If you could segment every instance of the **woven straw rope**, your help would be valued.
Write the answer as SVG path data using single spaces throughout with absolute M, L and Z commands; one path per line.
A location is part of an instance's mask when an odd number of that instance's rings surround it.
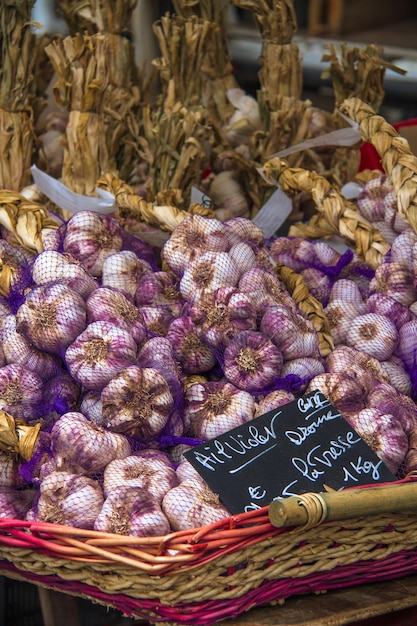
M 389 249 L 389 245 L 381 234 L 373 225 L 360 215 L 355 205 L 343 197 L 341 193 L 322 176 L 313 171 L 305 170 L 301 168 L 291 168 L 286 161 L 276 157 L 267 162 L 263 167 L 263 173 L 269 179 L 277 182 L 286 193 L 293 196 L 301 192 L 307 192 L 311 195 L 318 211 L 307 226 L 303 224 L 293 225 L 290 230 L 290 235 L 312 238 L 316 238 L 338 234 L 354 244 L 356 252 L 375 269 L 380 263 L 382 258 Z
M 398 211 L 401 217 L 408 222 L 415 232 L 417 232 L 417 157 L 411 152 L 408 141 L 400 136 L 398 132 L 368 105 L 358 98 L 350 98 L 341 103 L 340 110 L 358 123 L 363 140 L 372 143 L 381 158 L 383 167 L 396 192 Z
M 45 576 L 52 575 L 94 586 L 107 593 L 114 594 L 124 593 L 133 598 L 157 599 L 166 604 L 197 602 L 212 599 L 218 600 L 238 597 L 257 587 L 266 580 L 298 578 L 314 573 L 329 571 L 340 566 L 381 559 L 405 549 L 415 549 L 417 545 L 417 531 L 414 515 L 396 516 L 395 524 L 389 517 L 380 517 L 370 520 L 361 518 L 344 523 L 333 522 L 311 529 L 290 531 L 236 552 L 220 556 L 216 559 L 184 573 L 179 569 L 166 576 L 152 576 L 119 564 L 95 563 L 50 557 L 30 550 L 0 546 L 0 559 L 11 561 L 19 570 Z M 229 572 L 232 567 L 234 572 L 227 576 L 220 575 Z M 386 532 L 387 527 L 392 527 L 391 532 Z

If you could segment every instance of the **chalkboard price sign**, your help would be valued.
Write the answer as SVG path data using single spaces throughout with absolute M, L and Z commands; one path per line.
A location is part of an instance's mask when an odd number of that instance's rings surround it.
M 214 439 L 208 441 L 186 452 L 185 456 L 233 514 L 247 512 L 269 504 L 274 499 L 309 492 L 323 492 L 326 486 L 337 490 L 356 485 L 393 481 L 397 479 L 352 428 L 337 410 L 321 392 L 314 391 L 265 414 Z

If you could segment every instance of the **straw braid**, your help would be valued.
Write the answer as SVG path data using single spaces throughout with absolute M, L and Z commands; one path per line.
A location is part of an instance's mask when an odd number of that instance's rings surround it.
M 341 111 L 346 114 L 353 120 L 358 123 L 363 140 L 372 143 L 381 158 L 383 167 L 395 190 L 397 197 L 398 211 L 401 217 L 408 222 L 415 232 L 417 232 L 417 157 L 412 154 L 407 140 L 400 136 L 398 132 L 368 105 L 358 98 L 348 98 L 340 106 Z
M 302 276 L 286 266 L 277 266 L 277 273 L 288 289 L 301 311 L 305 313 L 314 325 L 319 335 L 319 346 L 321 355 L 325 357 L 333 350 L 334 346 L 329 323 L 326 315 L 320 302 L 312 296 Z
M 292 226 L 290 230 L 290 235 L 298 236 L 302 230 L 305 237 L 304 230 L 308 230 L 309 236 L 314 238 L 338 234 L 354 244 L 356 252 L 369 263 L 371 267 L 376 268 L 380 263 L 382 258 L 389 249 L 389 245 L 379 231 L 370 223 L 359 214 L 355 205 L 343 197 L 341 193 L 324 178 L 313 171 L 308 171 L 301 168 L 290 168 L 285 160 L 274 158 L 267 162 L 263 167 L 263 173 L 269 179 L 277 182 L 285 192 L 293 196 L 303 192 L 310 193 L 320 215 L 314 217 L 307 229 L 303 229 L 303 225 Z

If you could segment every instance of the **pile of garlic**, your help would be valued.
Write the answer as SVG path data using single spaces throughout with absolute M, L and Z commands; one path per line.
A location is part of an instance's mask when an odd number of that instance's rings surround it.
M 311 389 L 321 389 L 393 471 L 400 473 L 413 462 L 406 458 L 408 438 L 414 430 L 417 417 L 410 395 L 412 387 L 404 349 L 407 324 L 415 323 L 413 310 L 375 289 L 371 295 L 374 273 L 351 253 L 340 255 L 327 244 L 286 237 L 265 242 L 262 231 L 246 218 L 234 218 L 224 222 L 190 214 L 177 226 L 162 249 L 162 269 L 158 267 L 149 248 L 125 233 L 115 219 L 86 211 L 77 213 L 44 243 L 44 252 L 30 257 L 7 241 L 1 241 L 3 255 L 15 269 L 10 294 L 0 301 L 0 409 L 31 424 L 42 424 L 32 459 L 0 472 L 5 504 L 0 503 L 0 517 L 13 516 L 137 536 L 162 535 L 172 530 L 195 528 L 228 516 L 227 510 L 182 455 L 185 449 L 221 434 L 295 398 Z M 309 318 L 302 313 L 275 270 L 282 263 L 300 272 L 327 310 L 337 348 L 325 359 L 320 355 L 318 333 Z M 377 336 L 368 336 L 371 325 Z

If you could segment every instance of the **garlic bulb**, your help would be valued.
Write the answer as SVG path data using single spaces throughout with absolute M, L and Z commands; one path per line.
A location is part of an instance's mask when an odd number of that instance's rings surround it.
M 194 374 L 206 372 L 213 368 L 216 362 L 216 359 L 211 349 L 206 345 L 200 339 L 195 325 L 190 317 L 179 317 L 171 322 L 166 337 L 172 345 L 175 357 L 179 362 L 184 373 L 189 374 Z
M 320 353 L 319 346 L 319 339 L 317 331 L 311 321 L 306 318 L 300 313 L 296 313 L 284 306 L 276 305 L 267 308 L 260 324 L 260 331 L 270 339 L 282 354 L 284 361 L 302 357 L 318 357 Z
M 209 439 L 214 438 L 244 423 L 253 419 L 255 411 L 255 401 L 252 395 L 227 382 L 212 382 L 191 385 L 186 391 L 184 411 L 190 424 L 188 434 L 199 439 Z
M 378 292 L 370 295 L 367 299 L 366 303 L 367 311 L 370 313 L 375 313 L 387 317 L 396 327 L 399 330 L 403 324 L 411 320 L 413 316 L 409 308 L 396 300 L 387 294 Z
M 97 321 L 90 324 L 85 329 L 66 350 L 65 359 L 70 373 L 75 380 L 90 390 L 100 390 L 121 370 L 136 362 L 137 352 L 137 345 L 131 334 L 109 322 L 103 321 Z
M 388 382 L 389 380 L 385 370 L 381 363 L 376 359 L 365 353 L 344 345 L 337 345 L 334 349 L 326 358 L 326 367 L 328 372 L 335 373 L 345 374 L 355 379 L 363 388 L 368 393 L 380 382 Z
M 192 529 L 207 525 L 230 516 L 230 512 L 220 501 L 217 495 L 207 486 L 203 487 L 199 484 L 195 485 L 187 483 L 183 483 L 169 491 L 165 496 L 162 502 L 162 509 L 169 521 L 171 526 L 175 531 Z
M 317 358 L 307 356 L 305 357 L 295 358 L 284 362 L 282 367 L 280 376 L 285 379 L 286 378 L 296 377 L 297 380 L 293 383 L 296 386 L 298 393 L 304 391 L 311 379 L 320 374 L 326 372 L 322 361 Z
M 366 353 L 380 361 L 387 360 L 392 354 L 397 345 L 399 337 L 397 327 L 387 317 L 374 313 L 368 313 L 358 316 L 352 320 L 346 334 L 346 341 L 347 345 Z
M 63 254 L 54 250 L 45 250 L 36 256 L 31 267 L 32 279 L 36 285 L 44 285 L 51 282 L 57 282 L 67 285 L 84 299 L 88 297 L 94 289 L 98 286 L 95 280 L 82 266 L 79 261 L 69 254 Z
M 104 287 L 99 287 L 90 295 L 86 302 L 87 318 L 88 323 L 99 321 L 106 321 L 130 333 L 139 346 L 145 339 L 146 335 L 146 329 L 143 323 L 143 317 L 139 310 L 123 293 L 112 288 Z
M 360 303 L 350 302 L 335 299 L 329 302 L 329 304 L 324 309 L 330 328 L 331 334 L 334 341 L 335 345 L 341 344 L 345 344 L 352 321 L 361 315 L 368 313 L 364 302 Z
M 36 507 L 36 520 L 85 529 L 92 529 L 96 519 L 101 510 L 104 500 L 102 490 L 98 481 L 88 477 L 61 471 L 51 473 L 41 481 L 39 497 Z
M 256 225 L 252 220 L 241 217 L 234 217 L 224 222 L 223 225 L 224 232 L 226 233 L 231 246 L 232 246 L 240 242 L 245 242 L 249 244 L 254 248 L 264 245 L 264 234 L 261 228 Z
M 376 268 L 374 277 L 370 282 L 369 288 L 371 293 L 376 292 L 384 293 L 406 306 L 410 306 L 417 298 L 417 291 L 414 282 L 413 270 L 409 267 L 402 265 L 402 263 L 392 262 L 384 262 Z
M 168 240 L 164 245 L 162 251 L 162 258 L 171 270 L 178 276 L 182 276 L 184 272 L 191 262 L 199 258 L 204 253 L 208 251 L 219 253 L 227 251 L 230 245 L 226 232 L 222 224 L 219 220 L 206 218 L 198 215 L 189 215 L 179 224 L 178 224 Z
M 101 395 L 99 391 L 86 391 L 82 397 L 79 408 L 80 412 L 90 421 L 95 423 L 99 425 L 103 424 Z
M 385 464 L 389 468 L 392 473 L 397 474 L 404 459 L 408 446 L 408 438 L 402 427 L 401 423 L 391 414 L 385 414 L 374 408 L 366 408 L 359 412 L 355 417 L 348 419 L 350 424 L 364 441 Z
M 381 362 L 381 365 L 387 377 L 387 380 L 401 393 L 410 397 L 412 393 L 412 383 L 409 375 L 403 366 L 401 359 L 392 355 L 389 360 Z
M 300 273 L 311 295 L 315 298 L 324 306 L 328 304 L 330 296 L 331 286 L 331 280 L 325 273 L 318 269 L 312 268 L 308 268 L 300 272 Z
M 231 88 L 226 91 L 226 95 L 229 101 L 236 109 L 228 121 L 225 128 L 226 140 L 234 147 L 242 143 L 249 143 L 251 137 L 256 130 L 260 130 L 261 124 L 259 105 L 257 101 L 254 97 L 247 94 L 240 88 Z
M 373 178 L 367 182 L 356 200 L 358 209 L 362 216 L 371 222 L 375 222 L 384 218 L 387 207 L 392 206 L 396 207 L 396 201 L 395 190 L 385 174 L 381 174 L 380 176 Z
M 417 364 L 417 343 L 416 339 L 417 335 L 417 319 L 413 319 L 408 322 L 404 323 L 399 330 L 399 342 L 395 353 L 403 362 L 408 372 L 412 373 L 416 370 Z
M 44 409 L 42 420 L 47 423 L 54 421 L 60 416 L 76 409 L 81 392 L 80 386 L 65 370 L 50 378 L 44 383 L 42 402 Z
M 199 484 L 203 486 L 206 485 L 204 480 L 194 467 L 187 459 L 183 458 L 179 463 L 176 470 L 177 477 L 180 483 L 188 483 Z
M 51 448 L 58 469 L 68 463 L 79 469 L 80 473 L 88 473 L 92 474 L 101 472 L 112 460 L 125 458 L 131 454 L 131 446 L 128 440 L 124 435 L 110 432 L 88 421 L 85 416 L 78 412 L 69 412 L 60 417 L 54 425 L 51 432 Z
M 81 211 L 72 215 L 66 224 L 63 245 L 64 252 L 69 253 L 81 262 L 84 268 L 94 276 L 99 277 L 102 273 L 104 260 L 109 256 L 121 250 L 123 241 L 121 228 L 117 221 L 112 217 L 91 211 Z
M 256 405 L 255 413 L 255 417 L 260 416 L 285 404 L 296 399 L 293 393 L 288 391 L 279 389 L 271 392 L 264 396 L 259 398 Z
M 345 417 L 357 413 L 365 408 L 365 402 L 366 396 L 364 388 L 360 385 L 358 381 L 346 374 L 339 372 L 332 373 L 329 372 L 320 374 L 312 379 L 306 390 L 307 394 L 316 390 L 321 391 L 330 401 L 337 410 Z
M 204 343 L 214 350 L 222 351 L 233 337 L 240 332 L 246 330 L 257 330 L 257 314 L 256 307 L 250 297 L 233 287 L 221 287 L 215 291 L 202 296 L 198 302 L 190 308 L 190 315 L 197 328 L 198 332 Z
M 18 332 L 23 333 L 36 348 L 57 354 L 61 354 L 86 327 L 86 308 L 83 298 L 65 284 L 57 283 L 49 283 L 34 288 L 26 295 L 26 299 L 17 311 L 16 315 Z
M 102 286 L 112 288 L 118 290 L 127 297 L 133 300 L 141 277 L 152 272 L 152 268 L 149 263 L 141 259 L 131 250 L 122 250 L 110 255 L 105 258 L 103 263 L 101 281 Z
M 296 304 L 283 283 L 272 271 L 261 268 L 253 268 L 242 274 L 237 287 L 239 291 L 249 296 L 255 304 L 261 300 L 262 302 L 262 295 L 271 297 L 267 301 L 271 304 L 279 304 L 287 306 L 296 310 Z M 258 304 L 258 312 L 263 308 Z
M 378 409 L 381 413 L 393 415 L 401 424 L 406 434 L 411 432 L 417 427 L 417 407 L 414 401 L 408 396 L 401 393 L 391 384 L 381 382 L 368 394 L 367 403 L 367 407 Z
M 413 268 L 415 254 L 414 250 L 417 243 L 417 234 L 409 228 L 408 230 L 396 236 L 389 253 L 389 262 L 393 263 L 397 263 L 406 267 Z
M 224 354 L 224 364 L 223 369 L 225 377 L 233 384 L 240 389 L 251 392 L 259 392 L 267 390 L 280 375 L 283 362 L 282 354 L 269 338 L 259 332 L 249 330 L 241 332 L 233 338 L 226 348 Z
M 11 453 L 4 451 L 0 450 L 0 489 L 7 488 L 15 488 L 23 483 L 19 473 L 19 466 L 17 456 Z
M 165 336 L 167 333 L 170 325 L 174 318 L 170 309 L 164 306 L 141 306 L 139 310 L 140 312 L 144 327 L 150 336 Z
M 224 252 L 216 252 L 210 251 L 201 255 L 195 260 L 190 262 L 186 268 L 180 281 L 180 290 L 181 294 L 185 300 L 192 302 L 198 301 L 205 294 L 214 291 L 222 286 L 236 287 L 241 275 L 240 269 L 230 255 Z
M 23 248 L 20 248 L 5 240 L 4 237 L 0 239 L 0 268 L 2 273 L 7 274 L 6 282 L 7 287 L 3 286 L 3 293 L 7 293 L 8 297 L 16 298 L 19 303 L 21 295 L 27 287 L 29 283 L 28 260 Z
M 332 286 L 330 291 L 329 302 L 338 301 L 343 301 L 347 303 L 354 303 L 360 306 L 363 304 L 364 300 L 363 296 L 359 287 L 353 280 L 344 278 L 339 278 Z
M 31 489 L 17 490 L 13 487 L 2 487 L 0 491 L 0 518 L 13 519 L 25 519 L 27 513 L 32 505 L 36 492 L 36 490 Z
M 33 346 L 26 337 L 17 330 L 17 317 L 11 314 L 4 317 L 0 333 L 4 358 L 4 365 L 14 363 L 38 374 L 43 380 L 47 380 L 58 373 L 63 365 L 57 356 L 38 349 Z
M 168 309 L 174 317 L 180 316 L 181 311 L 184 303 L 180 295 L 178 280 L 174 275 L 164 271 L 156 271 L 158 272 L 145 273 L 140 277 L 135 294 L 135 301 L 138 307 L 147 306 L 162 306 Z
M 156 499 L 145 489 L 124 486 L 120 486 L 116 492 L 109 494 L 105 501 L 95 521 L 94 527 L 95 531 L 107 532 L 138 537 L 158 536 L 162 537 L 170 532 L 170 523 L 162 511 Z
M 9 364 L 0 369 L 0 408 L 14 417 L 28 422 L 39 417 L 40 407 L 42 399 L 43 383 L 42 379 L 34 372 L 32 372 L 24 367 L 16 364 Z
M 103 488 L 105 496 L 107 497 L 121 488 L 128 488 L 132 487 L 144 489 L 160 503 L 167 492 L 178 484 L 179 481 L 173 464 L 167 454 L 161 451 L 160 450 L 143 450 L 136 453 L 123 459 L 117 459 L 108 464 L 104 471 L 103 482 Z
M 161 433 L 168 421 L 174 406 L 174 400 L 167 381 L 158 370 L 151 368 L 142 368 L 136 365 L 132 365 L 122 370 L 111 379 L 101 392 L 103 423 L 107 428 L 114 432 L 121 432 L 137 438 L 142 442 L 149 442 Z
M 223 222 L 234 217 L 242 216 L 248 218 L 250 213 L 250 208 L 248 199 L 235 175 L 232 171 L 227 170 L 217 173 L 212 179 L 208 193 L 212 202 L 212 207 L 215 212 L 218 219 Z

